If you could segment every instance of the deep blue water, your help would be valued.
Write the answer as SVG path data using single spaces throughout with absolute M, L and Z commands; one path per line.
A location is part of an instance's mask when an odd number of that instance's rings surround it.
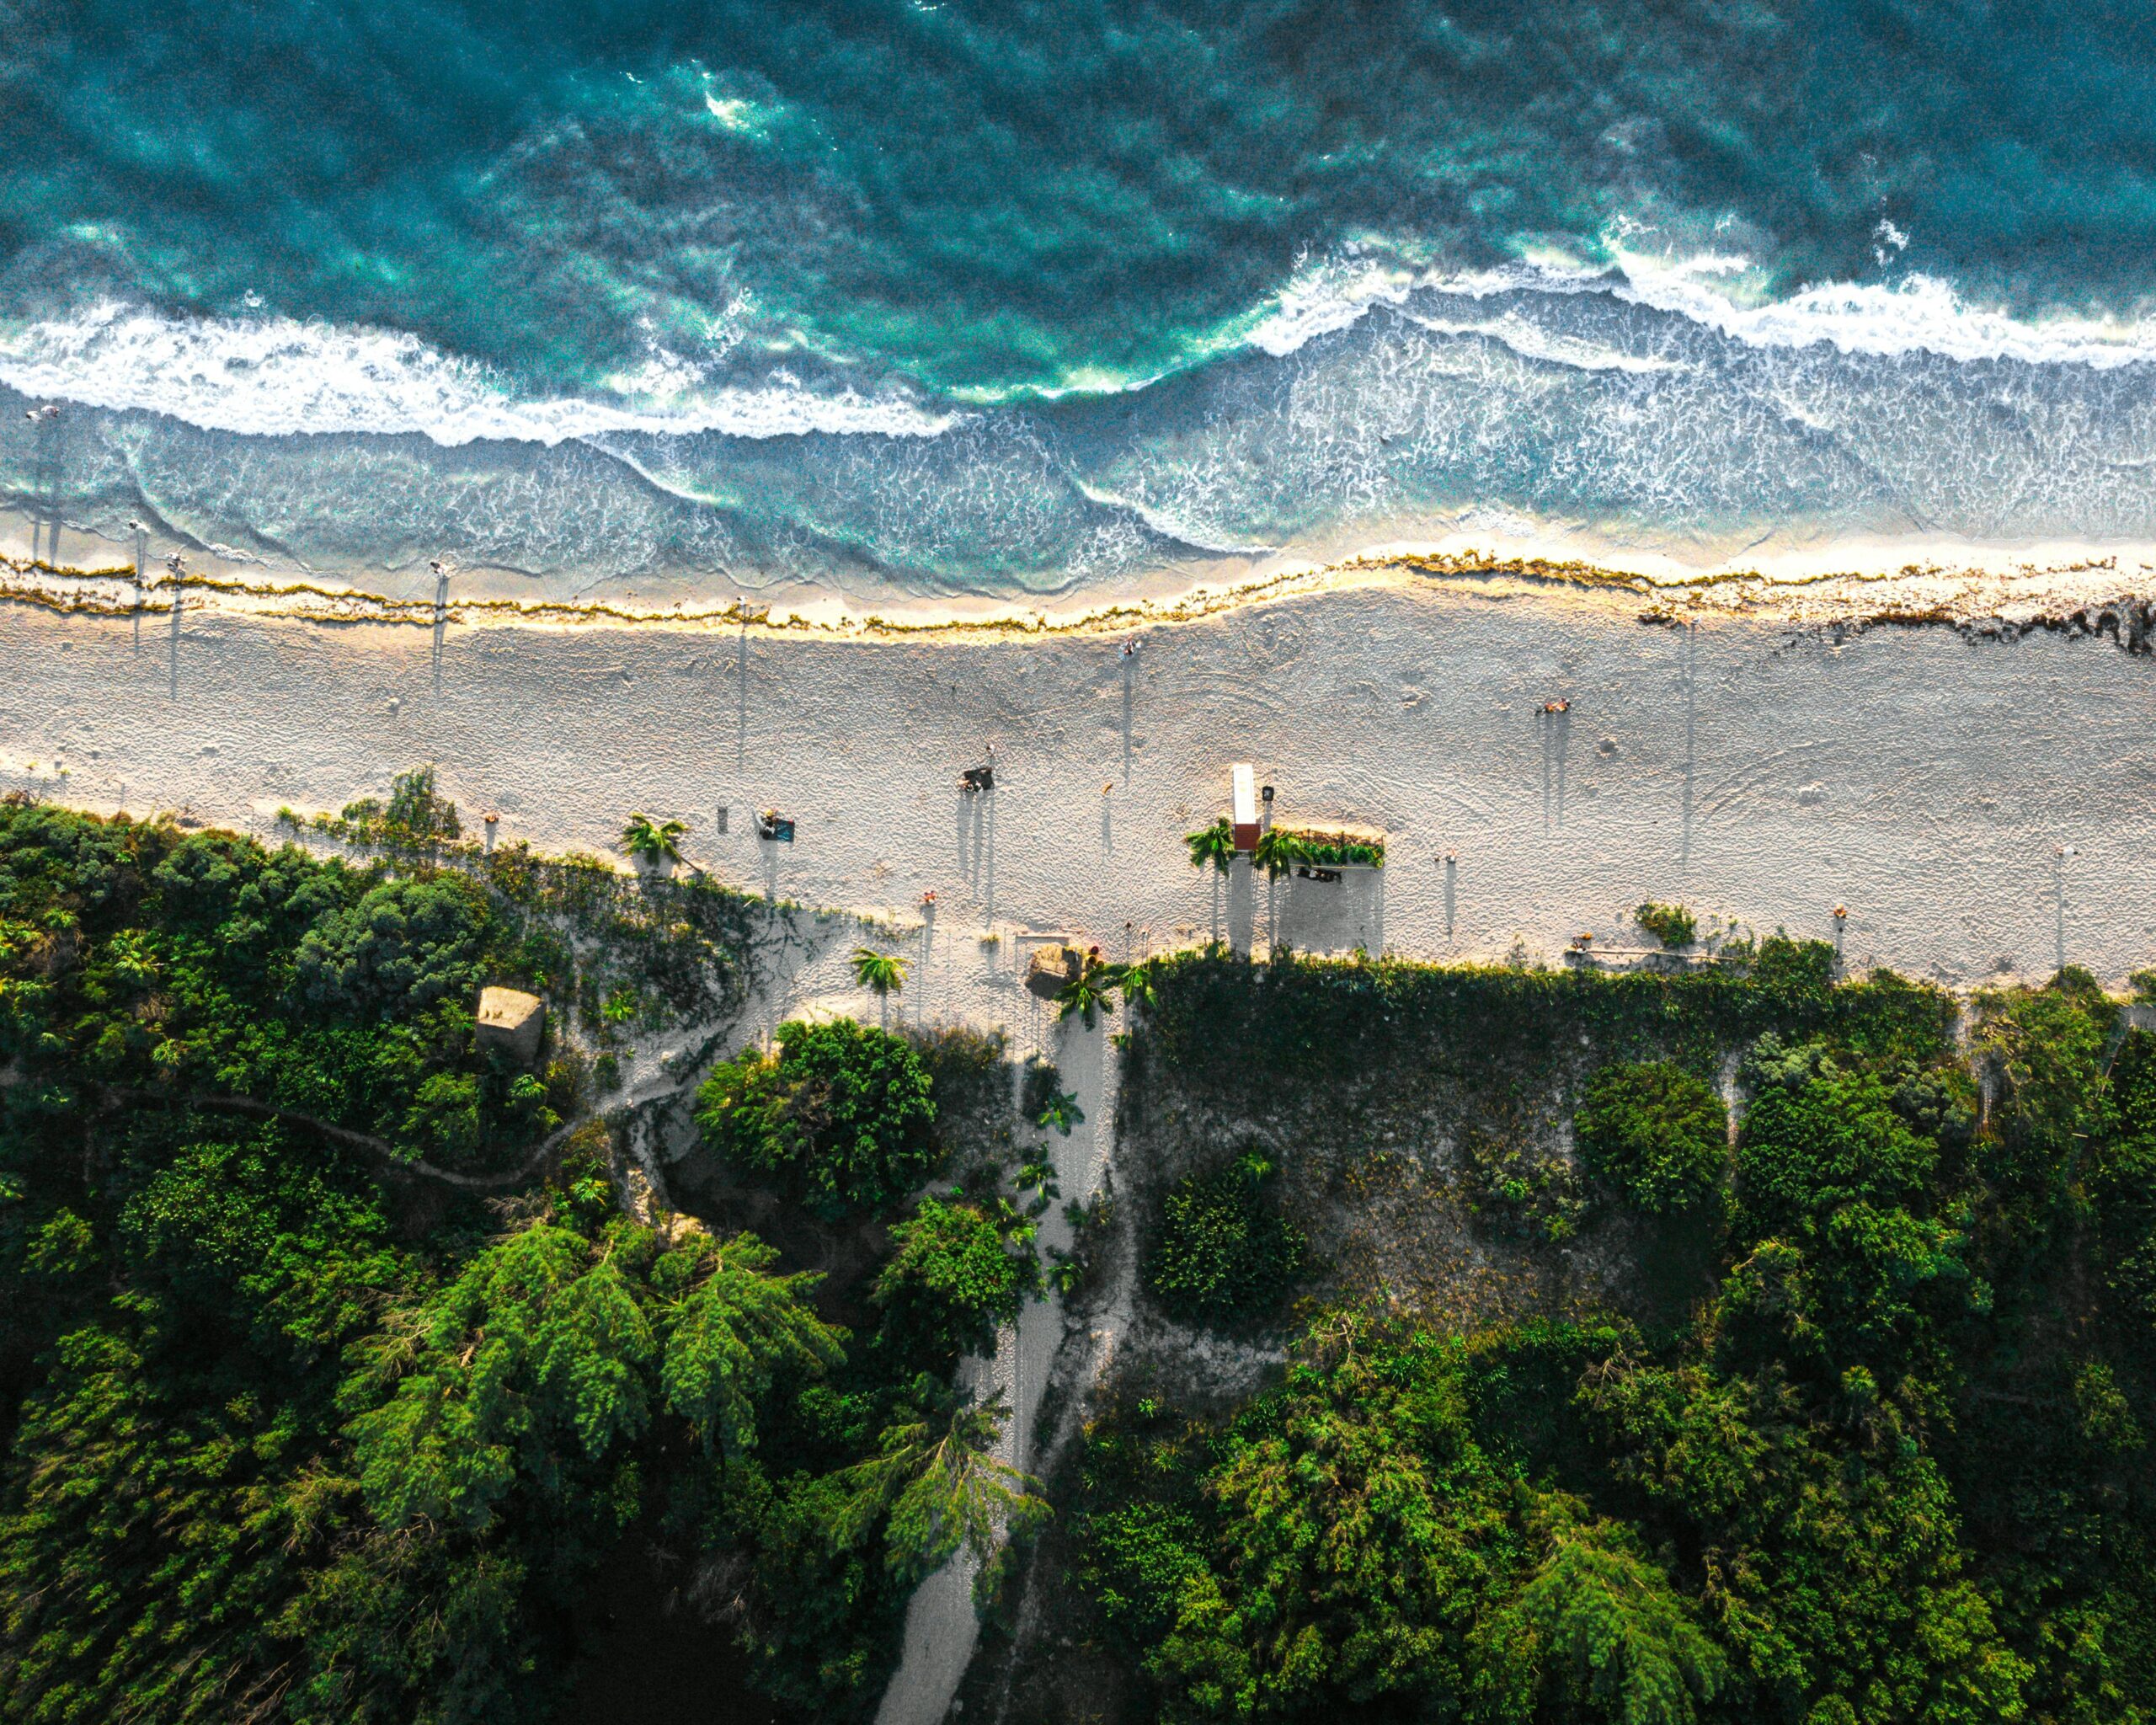
M 2156 540 L 2156 328 L 2140 320 L 2156 275 L 2156 40 L 2144 3 L 1081 3 L 1081 0 L 587 0 L 0 1 L 0 379 L 21 401 L 72 403 L 59 422 L 0 419 L 0 490 L 93 528 L 147 511 L 169 536 L 321 565 L 411 565 L 433 553 L 535 573 L 555 588 L 656 573 L 832 577 L 858 590 L 1046 590 L 1230 550 L 1396 536 L 1443 521 L 1577 522 L 1644 547 L 1855 531 Z

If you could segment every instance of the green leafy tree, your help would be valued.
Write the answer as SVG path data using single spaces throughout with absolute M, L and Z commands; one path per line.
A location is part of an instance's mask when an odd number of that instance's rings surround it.
M 846 1495 L 832 1525 L 833 1541 L 845 1547 L 857 1544 L 882 1521 L 887 1567 L 909 1584 L 924 1579 L 963 1547 L 981 1563 L 980 1588 L 985 1594 L 1001 1573 L 995 1560 L 1002 1541 L 1021 1540 L 1036 1530 L 1050 1514 L 1036 1482 L 992 1454 L 1009 1417 L 1000 1391 L 983 1403 L 954 1402 L 942 1413 L 901 1421 L 883 1432 L 878 1455 L 850 1468 L 838 1477 Z
M 1951 1489 L 1935 1461 L 1897 1430 L 1883 1427 L 1852 1452 L 1849 1426 L 1802 1420 L 1801 1402 L 1786 1387 L 1723 1376 L 1704 1365 L 1670 1367 L 1623 1361 L 1582 1383 L 1581 1397 L 1617 1457 L 1617 1471 L 1678 1535 L 1705 1553 L 1709 1578 L 1704 1616 L 1732 1666 L 1730 1698 L 1747 1697 L 1751 1717 L 1804 1725 L 1827 1719 L 1905 1722 L 2018 1720 L 2031 1666 L 2003 1641 L 1988 1603 L 1965 1574 Z
M 1737 1174 L 1742 1215 L 1753 1238 L 1810 1225 L 1838 1206 L 1852 1201 L 1896 1207 L 1917 1199 L 1937 1162 L 1937 1146 L 1909 1130 L 1881 1081 L 1871 1072 L 1848 1071 L 1817 1044 L 1788 1049 L 1765 1040 L 1753 1065 L 1758 1087 L 1738 1140 Z
M 2102 1066 L 2117 1018 L 2116 1007 L 2088 973 L 2069 968 L 2043 988 L 1993 992 L 1978 1000 L 1977 1058 L 1995 1078 L 2000 1094 L 1976 1150 L 1977 1161 L 2011 1218 L 2010 1226 L 2025 1249 L 2038 1250 L 2058 1223 L 2089 1146 L 2107 1142 L 2116 1132 L 2113 1090 L 2103 1081 Z
M 1652 1215 L 1670 1214 L 1699 1206 L 1716 1190 L 1728 1153 L 1726 1108 L 1712 1088 L 1672 1062 L 1605 1065 L 1590 1078 L 1575 1118 L 1575 1143 L 1588 1175 L 1623 1194 L 1636 1207 Z
M 1257 1316 L 1276 1310 L 1300 1274 L 1305 1257 L 1304 1238 L 1294 1221 L 1281 1213 L 1271 1191 L 1271 1165 L 1252 1151 L 1209 1173 L 1186 1177 L 1164 1199 L 1159 1234 L 1146 1268 L 1147 1284 L 1168 1311 L 1179 1316 L 1218 1321 Z
M 308 928 L 291 958 L 295 993 L 302 1006 L 367 1012 L 382 1017 L 418 1012 L 440 1001 L 475 999 L 483 979 L 492 914 L 479 886 L 452 873 L 422 879 L 385 881 L 371 888 L 350 905 L 330 909 Z
M 584 1236 L 541 1222 L 478 1255 L 436 1299 L 391 1324 L 368 1365 L 348 1388 L 356 1475 L 373 1519 L 391 1528 L 421 1520 L 482 1533 L 493 1523 L 520 1478 L 558 1482 L 564 1450 L 598 1464 L 622 1453 L 650 1421 L 660 1340 L 631 1277 L 652 1246 L 648 1233 L 619 1231 L 603 1257 Z
M 1380 1330 L 1361 1318 L 1341 1317 L 1305 1340 L 1293 1356 L 1284 1386 L 1246 1410 L 1221 1441 L 1200 1488 L 1210 1532 L 1203 1549 L 1203 1571 L 1184 1580 L 1173 1625 L 1146 1663 L 1165 1692 L 1166 1721 L 1417 1716 L 1452 1706 L 1472 1687 L 1470 1641 L 1481 1615 L 1512 1591 L 1526 1556 L 1506 1475 L 1472 1439 L 1458 1348 L 1419 1332 Z
M 887 1327 L 894 1333 L 950 1358 L 992 1347 L 996 1326 L 1017 1316 L 1026 1295 L 1038 1285 L 1038 1263 L 1030 1250 L 1013 1247 L 995 1217 L 974 1204 L 925 1199 L 915 1217 L 893 1228 L 894 1251 L 877 1278 L 871 1297 L 885 1312 Z
M 740 1168 L 774 1177 L 790 1193 L 825 1216 L 889 1208 L 911 1193 L 942 1159 L 931 1135 L 935 1116 L 927 1076 L 906 1041 L 843 1018 L 813 1025 L 794 1022 L 779 1027 L 776 1052 L 767 1055 L 752 1049 L 719 1065 L 699 1091 L 696 1118 L 707 1144 Z
M 1937 1144 L 1910 1131 L 1876 1074 L 1846 1070 L 1816 1047 L 1783 1053 L 1769 1048 L 1758 1065 L 1762 1084 L 1739 1139 L 1739 1194 L 1753 1249 L 1732 1268 L 1722 1300 L 1725 1329 L 1732 1341 L 1838 1384 L 1859 1405 L 1884 1392 L 1908 1408 L 1932 1407 L 1945 1370 L 1943 1327 L 1988 1303 L 1988 1290 L 1969 1268 L 1966 1235 L 1949 1220 L 1922 1214 L 1926 1183 L 1938 1163 Z

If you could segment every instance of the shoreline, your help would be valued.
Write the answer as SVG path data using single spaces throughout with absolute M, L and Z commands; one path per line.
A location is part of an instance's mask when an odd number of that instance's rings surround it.
M 1438 587 L 1504 599 L 1586 600 L 1647 620 L 1677 623 L 1732 617 L 1816 628 L 1907 624 L 2058 626 L 2156 601 L 2156 545 L 2111 550 L 2062 543 L 2015 548 L 1858 539 L 1780 551 L 1745 562 L 1695 565 L 1665 556 L 1582 551 L 1572 546 L 1451 534 L 1436 540 L 1385 542 L 1330 559 L 1281 559 L 1224 579 L 1174 582 L 1164 569 L 1139 594 L 1071 592 L 1053 600 L 894 596 L 871 606 L 836 593 L 771 601 L 744 595 L 644 606 L 627 598 L 528 598 L 452 590 L 446 603 L 321 577 L 276 577 L 246 563 L 206 556 L 176 579 L 152 559 L 138 591 L 130 559 L 72 564 L 0 549 L 0 601 L 61 615 L 113 618 L 171 616 L 175 593 L 185 610 L 317 624 L 474 629 L 736 631 L 843 639 L 981 641 L 1103 635 L 1204 621 L 1289 599 L 1376 587 Z

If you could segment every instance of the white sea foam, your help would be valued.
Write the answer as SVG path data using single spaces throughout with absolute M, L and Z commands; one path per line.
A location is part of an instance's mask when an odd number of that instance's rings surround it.
M 1454 337 L 1471 336 L 1495 340 L 1525 358 L 1591 371 L 1615 371 L 1642 375 L 1695 369 L 1688 362 L 1662 355 L 1636 354 L 1548 329 L 1513 310 L 1493 319 L 1451 320 L 1406 312 L 1409 321 L 1433 333 Z
M 112 302 L 0 333 L 0 382 L 28 397 L 164 414 L 208 429 L 266 435 L 345 432 L 419 435 L 450 447 L 485 439 L 555 444 L 610 433 L 684 434 L 712 431 L 753 439 L 812 433 L 935 436 L 955 423 L 957 415 L 928 411 L 899 395 L 815 391 L 783 371 L 756 387 L 693 388 L 691 368 L 659 358 L 621 382 L 637 391 L 618 403 L 584 399 L 519 400 L 481 367 L 403 333 L 286 319 L 178 319 Z
M 2027 319 L 1967 302 L 1947 282 L 1917 273 L 1890 284 L 1830 283 L 1780 299 L 1748 302 L 1742 293 L 1758 272 L 1746 257 L 1715 252 L 1671 261 L 1613 246 L 1614 264 L 1600 269 L 1553 259 L 1473 272 L 1413 269 L 1354 251 L 1299 270 L 1243 337 L 1246 345 L 1281 359 L 1320 337 L 1350 328 L 1378 307 L 1405 308 L 1423 294 L 1481 300 L 1512 293 L 1565 297 L 1596 291 L 1680 318 L 1752 347 L 1797 349 L 1828 344 L 1844 352 L 1888 357 L 1924 352 L 1961 362 L 1992 360 L 2107 368 L 2156 360 L 2156 326 L 2140 319 L 2050 316 Z M 1447 325 L 1441 320 L 1416 319 L 1442 333 L 1486 334 L 1534 357 L 1591 365 L 1585 353 L 1516 309 L 1497 326 Z M 1597 369 L 1657 370 L 1669 362 L 1605 351 L 1611 358 Z M 1892 240 L 1907 240 L 1886 224 Z
M 1281 547 L 1265 544 L 1233 542 L 1213 530 L 1181 518 L 1155 504 L 1138 499 L 1079 479 L 1075 488 L 1091 502 L 1128 514 L 1159 537 L 1197 551 L 1223 556 L 1257 557 L 1273 554 Z
M 1796 348 L 1830 344 L 1840 351 L 1889 357 L 1924 352 L 1962 362 L 1991 360 L 2107 368 L 2156 360 L 2156 328 L 2142 320 L 2048 317 L 2031 320 L 1967 303 L 1948 283 L 1917 273 L 1893 284 L 1828 284 L 1779 300 L 1743 305 L 1717 285 L 1717 279 L 1747 275 L 1753 267 L 1745 259 L 1713 255 L 1671 263 L 1621 253 L 1609 289 L 1620 298 L 1675 314 L 1752 346 Z

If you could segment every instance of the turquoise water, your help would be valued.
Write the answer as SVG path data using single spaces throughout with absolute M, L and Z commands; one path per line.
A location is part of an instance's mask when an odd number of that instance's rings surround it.
M 0 3 L 0 381 L 18 404 L 66 403 L 57 421 L 0 414 L 0 493 L 94 529 L 146 513 L 172 537 L 311 565 L 414 567 L 433 554 L 527 573 L 551 589 L 654 575 L 829 579 L 857 591 L 1051 591 L 1168 563 L 1447 524 L 1582 523 L 1622 543 L 1665 548 L 1847 532 L 2156 539 L 2156 41 L 2141 4 L 1115 4 L 807 0 L 755 3 Z

